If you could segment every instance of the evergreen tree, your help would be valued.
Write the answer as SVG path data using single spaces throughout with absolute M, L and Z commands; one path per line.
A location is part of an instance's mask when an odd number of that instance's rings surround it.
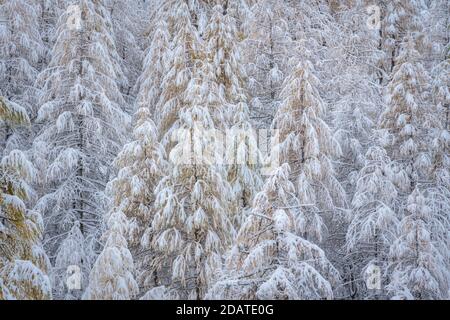
M 285 78 L 289 72 L 288 60 L 293 53 L 293 45 L 287 19 L 288 7 L 284 1 L 262 0 L 255 3 L 251 8 L 251 13 L 249 17 L 248 36 L 243 42 L 244 54 L 248 76 L 248 87 L 252 97 L 252 117 L 257 125 L 265 124 L 266 126 L 271 124 L 280 100 L 281 87 Z
M 178 137 L 179 141 L 171 151 L 170 158 L 173 166 L 169 175 L 163 178 L 156 189 L 155 216 L 152 223 L 152 229 L 155 234 L 152 244 L 157 256 L 154 259 L 154 269 L 165 271 L 167 275 L 166 279 L 160 277 L 160 285 L 164 287 L 164 297 L 174 298 L 202 299 L 221 267 L 221 257 L 231 240 L 233 227 L 229 219 L 228 213 L 233 211 L 232 205 L 233 193 L 226 179 L 224 167 L 215 162 L 217 149 L 211 139 L 217 138 L 207 133 L 215 131 L 214 122 L 209 110 L 211 108 L 205 96 L 208 91 L 208 77 L 200 73 L 191 80 L 185 95 L 185 106 L 181 112 L 178 128 L 180 128 Z M 160 286 L 148 293 L 149 297 L 155 296 L 155 290 L 162 291 Z
M 171 142 L 172 130 L 179 129 L 173 125 L 179 118 L 179 112 L 183 108 L 184 96 L 187 86 L 191 78 L 195 61 L 200 58 L 200 52 L 201 40 L 195 27 L 192 23 L 192 19 L 190 13 L 189 8 L 185 2 L 180 0 L 176 0 L 173 4 L 170 20 L 169 31 L 174 33 L 174 37 L 170 44 L 172 51 L 168 58 L 168 69 L 161 83 L 161 95 L 155 110 L 155 121 L 159 132 L 161 136 L 161 143 L 168 153 L 173 145 Z
M 430 103 L 429 90 L 430 78 L 419 60 L 419 54 L 415 48 L 415 43 L 411 37 L 404 43 L 397 59 L 392 78 L 388 86 L 387 106 L 381 117 L 380 127 L 386 132 L 382 140 L 392 160 L 396 161 L 398 165 L 395 181 L 402 192 L 412 193 L 419 182 L 430 174 L 432 155 L 429 147 L 435 130 L 440 128 L 441 124 L 436 115 L 435 105 Z
M 144 60 L 143 72 L 138 78 L 136 87 L 137 95 L 136 103 L 138 107 L 151 107 L 150 111 L 154 118 L 160 117 L 156 111 L 156 107 L 160 99 L 162 92 L 162 82 L 168 71 L 168 65 L 171 57 L 170 38 L 167 27 L 167 23 L 160 21 L 152 37 L 152 41 L 146 52 L 146 56 Z

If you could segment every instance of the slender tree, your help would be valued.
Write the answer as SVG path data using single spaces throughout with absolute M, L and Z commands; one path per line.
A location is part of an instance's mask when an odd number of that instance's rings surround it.
M 50 264 L 49 260 L 43 249 L 41 242 L 43 230 L 43 223 L 41 215 L 37 212 L 28 209 L 27 205 L 34 192 L 28 182 L 35 177 L 35 168 L 22 152 L 18 150 L 13 150 L 7 155 L 3 157 L 0 164 L 0 300 L 6 299 L 33 300 L 50 299 L 52 295 L 50 281 L 48 275 Z M 0 97 L 0 117 L 3 121 L 7 121 L 9 125 L 23 125 L 29 124 L 28 116 L 22 108 Z
M 138 291 L 138 286 L 133 276 L 134 268 L 133 259 L 131 253 L 128 249 L 126 237 L 128 222 L 126 216 L 119 208 L 115 208 L 110 212 L 107 223 L 107 230 L 103 236 L 107 239 L 103 250 L 98 257 L 90 273 L 89 286 L 85 292 L 83 298 L 90 300 L 129 300 L 135 297 Z
M 296 235 L 296 222 L 302 213 L 299 209 L 299 201 L 295 195 L 295 187 L 289 179 L 290 175 L 288 164 L 284 164 L 277 168 L 271 177 L 266 181 L 262 191 L 256 196 L 252 210 L 240 230 L 235 244 L 228 258 L 228 270 L 225 274 L 225 279 L 216 283 L 208 293 L 208 298 L 235 299 L 329 299 L 333 299 L 333 288 L 339 281 L 339 275 L 337 271 L 326 258 L 325 254 L 319 247 L 303 238 Z
M 100 217 L 99 213 L 103 212 L 106 201 L 103 191 L 110 174 L 110 164 L 124 140 L 129 118 L 123 111 L 126 104 L 120 93 L 116 80 L 123 78 L 111 34 L 109 17 L 101 1 L 81 0 L 75 8 L 71 7 L 61 18 L 56 42 L 50 64 L 39 76 L 38 84 L 43 88 L 39 98 L 41 103 L 37 120 L 42 123 L 42 127 L 34 142 L 35 160 L 42 174 L 39 178 L 46 183 L 35 208 L 42 213 L 46 222 L 46 246 L 49 253 L 59 262 L 54 270 L 55 288 L 59 288 L 56 297 L 62 297 L 67 293 L 62 284 L 68 266 L 62 262 L 69 262 L 72 258 L 63 256 L 71 253 L 65 245 L 73 246 L 73 241 L 86 241 L 77 245 L 90 257 L 81 257 L 85 280 L 91 263 L 95 260 L 96 242 Z M 63 241 L 69 231 L 70 241 Z

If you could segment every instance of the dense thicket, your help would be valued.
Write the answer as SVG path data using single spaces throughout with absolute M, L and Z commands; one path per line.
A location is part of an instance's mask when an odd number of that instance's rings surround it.
M 0 0 L 0 299 L 450 299 L 450 100 L 449 1 L 276 0 Z

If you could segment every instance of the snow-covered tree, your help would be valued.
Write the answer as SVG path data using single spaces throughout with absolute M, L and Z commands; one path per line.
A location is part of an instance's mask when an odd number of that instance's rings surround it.
M 448 299 L 449 280 L 448 247 L 444 247 L 444 252 L 440 251 L 437 245 L 441 242 L 448 243 L 448 224 L 440 226 L 445 229 L 439 235 L 431 232 L 436 218 L 435 214 L 427 204 L 426 200 L 417 187 L 408 198 L 406 211 L 406 215 L 399 224 L 399 234 L 398 238 L 391 247 L 390 254 L 390 259 L 392 271 L 391 280 L 387 288 L 392 298 L 397 299 Z
M 169 26 L 169 32 L 173 32 L 174 36 L 171 42 L 172 51 L 168 58 L 168 68 L 160 86 L 161 90 L 160 98 L 154 112 L 155 116 L 155 121 L 158 127 L 158 131 L 161 136 L 161 142 L 168 153 L 172 145 L 170 143 L 172 134 L 171 130 L 176 130 L 175 123 L 179 118 L 179 113 L 184 105 L 184 95 L 188 84 L 192 76 L 193 68 L 195 63 L 200 57 L 200 52 L 201 40 L 197 30 L 193 24 L 189 8 L 185 2 L 186 1 L 176 0 L 173 4 L 170 20 L 173 25 Z
M 23 0 L 11 0 L 0 3 L 0 18 L 6 20 L 0 24 L 0 95 L 23 106 L 32 117 L 36 111 L 35 104 L 35 93 L 33 89 L 33 85 L 41 67 L 46 53 L 46 48 L 41 38 L 39 21 L 41 9 L 40 3 L 35 1 Z M 18 131 L 18 127 L 11 128 L 5 124 L 0 128 L 0 153 L 6 147 L 5 153 L 15 149 L 23 149 L 27 144 L 27 138 L 30 127 L 26 128 L 20 127 L 22 130 Z
M 41 39 L 39 17 L 41 10 L 39 2 L 26 0 L 10 0 L 4 1 L 0 4 L 0 16 L 7 21 L 0 23 L 0 68 L 1 72 L 0 85 L 0 93 L 8 99 L 18 102 L 21 101 L 26 101 L 26 96 L 29 92 L 29 87 L 32 86 L 38 74 L 38 70 L 42 61 L 43 57 L 46 52 L 46 48 Z M 31 106 L 27 105 L 25 107 L 31 111 Z
M 15 149 L 1 159 L 0 166 L 0 300 L 6 299 L 31 300 L 50 299 L 52 295 L 50 281 L 47 274 L 50 270 L 50 263 L 41 243 L 43 228 L 42 216 L 38 212 L 27 209 L 28 202 L 34 193 L 29 183 L 35 176 L 35 168 L 22 152 Z M 0 118 L 10 124 L 20 125 L 27 124 L 28 116 L 17 106 L 11 107 L 9 102 L 0 98 Z
M 52 285 L 55 298 L 67 300 L 72 300 L 79 299 L 81 295 L 81 291 L 88 286 L 88 277 L 90 270 L 95 258 L 90 255 L 89 249 L 89 245 L 80 229 L 81 225 L 79 221 L 75 221 L 69 231 L 64 234 L 64 239 L 58 245 L 51 276 L 52 280 Z
M 121 59 L 121 65 L 127 81 L 120 85 L 123 94 L 131 102 L 133 92 L 132 90 L 141 72 L 141 68 L 143 56 L 143 51 L 140 45 L 140 38 L 142 35 L 145 24 L 138 23 L 145 17 L 145 12 L 142 7 L 143 5 L 142 1 L 135 1 L 131 6 L 129 2 L 118 0 L 106 0 L 105 6 L 109 9 L 112 23 L 117 51 Z
M 436 112 L 436 106 L 431 103 L 429 95 L 430 78 L 419 60 L 419 54 L 415 47 L 415 41 L 409 37 L 406 42 L 403 44 L 395 65 L 392 78 L 387 88 L 388 94 L 386 108 L 381 116 L 380 125 L 385 132 L 382 140 L 392 160 L 398 163 L 395 181 L 400 189 L 408 194 L 413 191 L 418 183 L 429 176 L 431 168 L 432 157 L 430 145 L 441 124 Z
M 191 80 L 185 94 L 185 106 L 181 111 L 177 134 L 178 142 L 170 153 L 172 166 L 170 174 L 162 179 L 156 190 L 155 215 L 152 224 L 154 235 L 152 245 L 156 253 L 153 268 L 165 272 L 167 277 L 160 277 L 160 287 L 152 290 L 149 294 L 151 296 L 163 286 L 166 290 L 166 297 L 175 298 L 202 299 L 221 267 L 223 253 L 231 241 L 233 227 L 228 214 L 234 212 L 233 203 L 234 194 L 226 179 L 225 167 L 215 162 L 217 152 L 214 141 L 218 137 L 208 134 L 215 129 L 213 118 L 210 113 L 208 78 L 198 71 L 196 77 Z
M 251 8 L 251 13 L 249 18 L 247 36 L 242 45 L 244 49 L 243 54 L 249 79 L 247 85 L 251 93 L 252 101 L 252 116 L 257 124 L 262 123 L 266 125 L 270 125 L 275 114 L 279 101 L 279 96 L 282 84 L 289 71 L 287 62 L 293 51 L 293 45 L 287 20 L 287 15 L 288 7 L 284 1 L 266 0 L 262 0 L 256 2 Z
M 395 212 L 397 196 L 397 189 L 391 181 L 390 160 L 384 149 L 377 146 L 369 148 L 365 156 L 365 163 L 362 169 L 358 172 L 356 186 L 352 201 L 352 214 L 346 237 L 347 252 L 358 279 L 367 280 L 365 274 L 371 265 L 380 268 L 382 273 L 386 272 L 389 247 L 396 238 L 396 229 L 398 225 L 398 219 Z M 356 291 L 357 297 L 364 298 L 372 297 L 370 291 L 365 291 L 365 284 L 357 280 L 352 289 Z M 371 292 L 379 294 L 379 292 Z
M 239 49 L 239 43 L 234 19 L 228 14 L 224 14 L 224 10 L 222 6 L 218 5 L 213 8 L 213 13 L 207 25 L 204 36 L 209 59 L 210 59 L 215 77 L 221 97 L 227 102 L 231 104 L 235 104 L 242 101 L 246 101 L 246 96 L 243 87 L 246 75 L 241 60 Z
M 130 222 L 126 234 L 129 246 L 135 260 L 139 278 L 137 279 L 146 286 L 155 284 L 157 275 L 153 273 L 149 265 L 153 256 L 150 249 L 152 238 L 151 222 L 154 214 L 154 191 L 158 183 L 166 174 L 167 165 L 164 153 L 158 142 L 158 135 L 154 124 L 150 117 L 150 109 L 142 106 L 136 114 L 136 121 L 133 132 L 133 141 L 125 145 L 114 162 L 119 171 L 116 177 L 109 183 L 108 188 L 113 199 L 114 206 L 119 208 Z
M 396 59 L 399 53 L 400 46 L 404 40 L 411 32 L 420 31 L 423 27 L 421 19 L 421 14 L 425 8 L 423 0 L 404 1 L 400 0 L 386 1 L 382 0 L 380 3 L 381 14 L 380 47 L 383 51 L 384 55 L 380 62 L 380 67 L 388 74 L 392 73 L 396 63 Z
M 252 210 L 240 230 L 235 244 L 228 258 L 228 269 L 223 280 L 216 283 L 209 292 L 207 297 L 213 299 L 283 299 L 333 299 L 333 287 L 339 282 L 339 275 L 337 271 L 326 258 L 325 254 L 319 247 L 303 238 L 296 235 L 296 223 L 303 214 L 299 208 L 299 201 L 295 195 L 295 187 L 290 181 L 290 165 L 284 164 L 273 172 L 272 176 L 266 181 L 262 191 L 256 196 Z
M 332 102 L 332 123 L 335 130 L 335 136 L 342 148 L 342 153 L 338 165 L 339 179 L 345 188 L 348 194 L 352 195 L 355 184 L 351 181 L 354 173 L 359 171 L 364 164 L 364 156 L 369 146 L 373 144 L 373 127 L 381 112 L 381 106 L 383 102 L 381 93 L 382 88 L 376 81 L 379 71 L 376 64 L 380 56 L 380 52 L 377 47 L 377 30 L 368 27 L 362 28 L 361 26 L 367 24 L 366 5 L 365 1 L 359 1 L 347 3 L 347 1 L 336 1 L 342 3 L 339 10 L 338 20 L 341 32 L 336 34 L 341 40 L 338 46 L 333 49 L 335 65 L 334 69 L 335 75 L 327 84 L 326 88 L 332 92 L 329 96 Z
M 107 230 L 103 236 L 106 240 L 103 250 L 98 257 L 90 273 L 89 286 L 85 292 L 83 298 L 89 300 L 129 300 L 135 297 L 138 292 L 138 286 L 133 274 L 134 270 L 133 258 L 127 244 L 126 236 L 128 225 L 128 221 L 120 207 L 112 209 L 107 220 Z
M 337 181 L 333 167 L 333 157 L 340 155 L 340 146 L 333 138 L 330 129 L 323 119 L 326 112 L 326 107 L 317 89 L 318 80 L 313 73 L 313 65 L 307 60 L 299 63 L 289 77 L 285 80 L 281 94 L 283 100 L 279 108 L 274 121 L 274 127 L 279 130 L 278 134 L 280 143 L 279 148 L 282 161 L 289 163 L 292 169 L 291 178 L 296 188 L 297 197 L 302 205 L 300 219 L 297 224 L 299 234 L 308 240 L 321 241 L 325 231 L 324 216 L 330 212 L 332 216 L 341 213 L 345 203 L 345 193 L 339 182 Z
M 433 161 L 432 162 L 432 171 L 433 179 L 438 185 L 443 186 L 450 190 L 450 159 L 449 155 L 450 145 L 450 79 L 449 75 L 450 73 L 450 43 L 447 44 L 445 60 L 438 64 L 435 69 L 432 85 L 432 90 L 433 102 L 436 106 L 437 112 L 442 124 L 441 126 L 434 136 L 432 148 Z
M 150 45 L 146 52 L 146 56 L 144 60 L 143 70 L 137 81 L 136 89 L 137 93 L 136 103 L 138 108 L 143 106 L 148 108 L 150 106 L 150 111 L 154 118 L 160 117 L 155 110 L 161 96 L 163 79 L 168 71 L 168 64 L 171 58 L 170 37 L 168 30 L 167 22 L 160 21 L 152 37 L 152 40 Z
M 228 171 L 228 180 L 232 186 L 235 197 L 237 203 L 238 211 L 233 218 L 233 222 L 238 229 L 245 218 L 246 214 L 252 203 L 255 195 L 260 191 L 263 182 L 259 170 L 263 160 L 263 156 L 259 149 L 257 138 L 257 134 L 250 122 L 248 106 L 243 102 L 241 102 L 231 108 L 233 116 L 231 120 L 232 124 L 231 129 L 226 131 L 227 137 L 227 147 L 225 155 L 229 166 Z
M 37 120 L 42 123 L 40 131 L 34 142 L 35 161 L 41 174 L 40 181 L 45 183 L 42 187 L 42 194 L 35 208 L 42 213 L 46 222 L 46 245 L 48 252 L 60 262 L 55 269 L 55 282 L 62 281 L 67 267 L 73 264 L 65 264 L 70 260 L 64 257 L 69 251 L 64 245 L 74 246 L 73 241 L 85 241 L 91 244 L 81 243 L 74 245 L 83 249 L 90 258 L 82 257 L 82 271 L 87 272 L 89 265 L 95 258 L 92 254 L 95 249 L 99 223 L 106 201 L 103 191 L 111 171 L 110 164 L 123 143 L 130 117 L 122 111 L 127 106 L 120 92 L 117 80 L 123 78 L 118 61 L 107 11 L 103 7 L 101 1 L 81 0 L 75 10 L 69 10 L 61 17 L 58 29 L 58 37 L 52 52 L 52 59 L 48 67 L 39 75 L 38 84 L 42 89 L 40 95 L 40 107 Z M 69 235 L 71 241 L 63 241 L 67 234 L 72 229 Z M 55 288 L 64 288 L 63 284 L 55 284 Z M 61 297 L 65 291 L 60 291 L 56 296 Z

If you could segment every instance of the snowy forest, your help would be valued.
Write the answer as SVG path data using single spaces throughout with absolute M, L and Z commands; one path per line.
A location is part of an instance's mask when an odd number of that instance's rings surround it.
M 450 300 L 450 2 L 446 0 L 0 0 L 0 300 L 389 300 Z

